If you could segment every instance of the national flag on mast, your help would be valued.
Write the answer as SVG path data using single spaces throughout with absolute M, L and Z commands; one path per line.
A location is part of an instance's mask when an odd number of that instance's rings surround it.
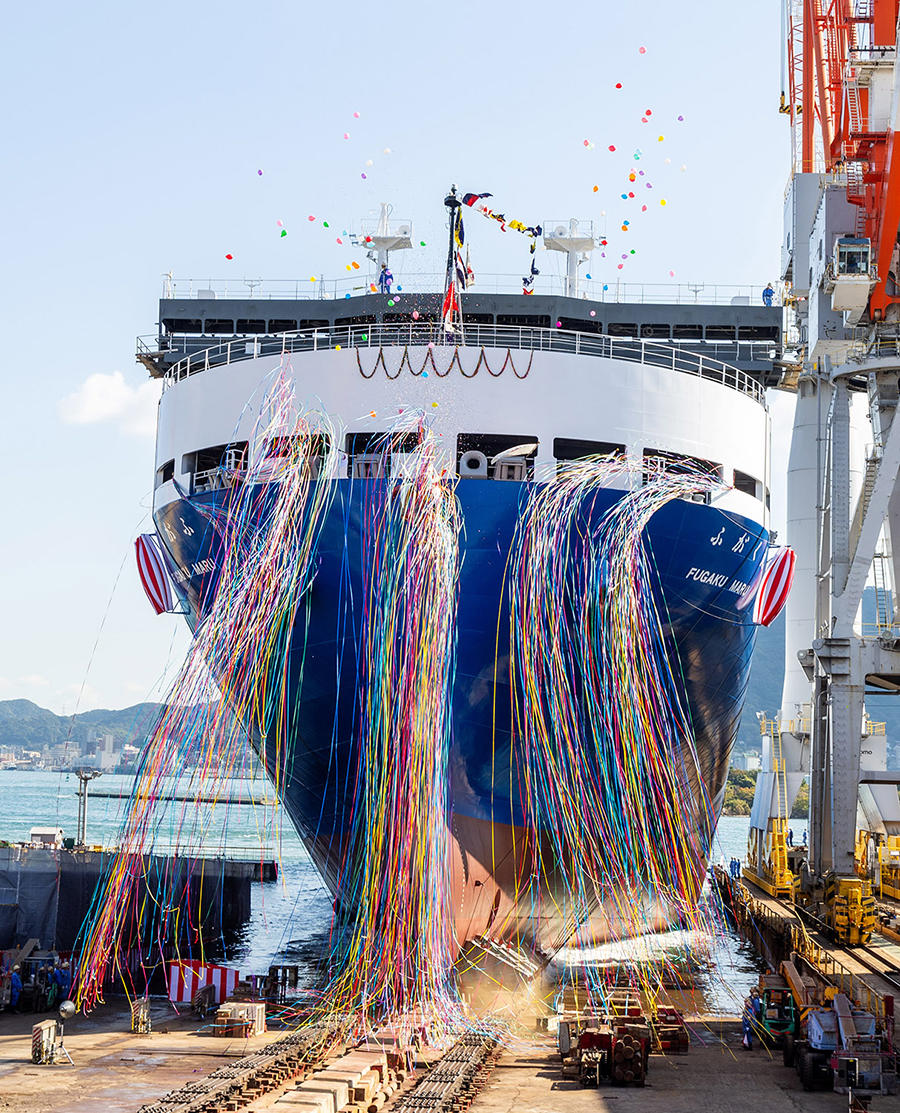
M 450 333 L 456 331 L 454 320 L 459 314 L 459 300 L 457 294 L 456 285 L 456 281 L 451 281 L 448 285 L 444 298 L 442 309 L 442 319 L 445 332 Z
M 477 201 L 485 198 L 492 197 L 492 193 L 486 192 L 484 193 L 465 193 L 462 199 L 462 203 L 468 207 L 472 207 L 475 203 Z

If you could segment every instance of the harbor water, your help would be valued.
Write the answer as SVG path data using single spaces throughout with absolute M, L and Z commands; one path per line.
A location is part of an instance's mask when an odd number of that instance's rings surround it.
M 296 963 L 310 968 L 326 947 L 332 912 L 332 899 L 289 821 L 272 801 L 272 788 L 261 779 L 234 780 L 221 788 L 222 797 L 246 799 L 253 797 L 258 804 L 218 804 L 211 815 L 202 854 L 279 861 L 279 880 L 252 886 L 252 914 L 227 960 L 245 972 L 263 973 L 270 963 Z M 27 841 L 32 827 L 61 827 L 65 837 L 76 833 L 78 779 L 73 774 L 42 771 L 4 771 L 0 773 L 0 841 Z M 711 950 L 718 968 L 704 976 L 702 988 L 708 1008 L 714 1012 L 729 1012 L 755 982 L 760 968 L 758 956 L 734 933 L 727 931 Z M 129 776 L 105 775 L 89 784 L 95 793 L 121 794 L 121 798 L 89 795 L 86 845 L 112 847 L 116 845 L 133 779 Z M 749 817 L 725 817 L 721 818 L 710 860 L 743 858 L 746 850 Z M 178 800 L 161 806 L 157 849 L 164 852 L 178 845 L 178 831 L 186 832 L 191 824 L 182 821 L 182 810 L 195 806 Z M 189 852 L 199 852 L 182 835 L 180 847 Z M 673 941 L 660 936 L 660 947 Z M 178 793 L 188 793 L 188 786 L 183 783 Z

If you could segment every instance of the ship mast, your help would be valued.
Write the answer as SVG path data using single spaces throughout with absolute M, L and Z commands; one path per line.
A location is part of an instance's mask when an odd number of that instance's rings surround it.
M 461 201 L 458 197 L 456 185 L 452 185 L 444 203 L 448 210 L 449 238 L 447 265 L 442 311 L 442 320 L 445 339 L 454 338 L 456 343 L 463 343 L 463 321 L 457 267 L 457 251 Z

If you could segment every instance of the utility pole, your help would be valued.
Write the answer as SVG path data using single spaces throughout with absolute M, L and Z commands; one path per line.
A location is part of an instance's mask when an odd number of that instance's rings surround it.
M 76 842 L 76 846 L 83 848 L 86 842 L 86 832 L 88 789 L 88 785 L 90 781 L 102 775 L 100 770 L 85 767 L 74 770 L 80 784 L 77 791 L 78 799 L 78 808 Z

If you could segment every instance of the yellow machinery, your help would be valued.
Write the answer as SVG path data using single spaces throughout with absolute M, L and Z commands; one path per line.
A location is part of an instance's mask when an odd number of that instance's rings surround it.
M 878 853 L 880 880 L 880 895 L 900 901 L 900 836 L 888 836 L 884 842 L 878 846 Z
M 766 832 L 751 826 L 748 845 L 748 863 L 761 864 L 761 868 L 754 869 L 749 865 L 742 868 L 744 877 L 777 899 L 794 900 L 797 881 L 790 868 L 788 854 L 788 834 L 789 824 L 785 768 L 781 744 L 781 733 L 777 723 L 764 718 L 761 722 L 762 733 L 771 737 L 773 746 L 772 761 L 777 799 L 777 816 L 770 818 Z
M 825 879 L 824 898 L 827 909 L 827 921 L 838 942 L 848 945 L 858 945 L 868 943 L 876 926 L 875 901 L 871 881 L 860 878 L 837 877 L 832 874 Z

